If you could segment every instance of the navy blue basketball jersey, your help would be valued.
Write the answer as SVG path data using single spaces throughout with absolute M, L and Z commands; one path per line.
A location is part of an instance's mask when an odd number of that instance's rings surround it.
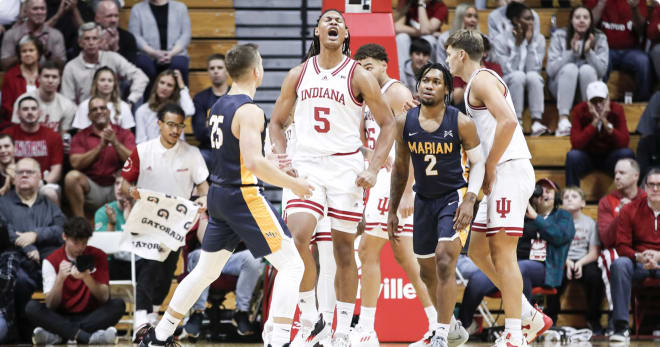
M 239 141 L 233 134 L 231 130 L 231 125 L 237 109 L 247 103 L 253 103 L 253 100 L 248 96 L 244 94 L 226 95 L 221 97 L 212 107 L 209 113 L 209 125 L 211 128 L 210 140 L 211 144 L 213 166 L 211 169 L 211 182 L 221 185 L 231 186 L 264 185 L 259 179 L 244 166 L 243 160 L 240 152 Z M 261 149 L 263 155 L 263 145 L 265 137 L 265 125 L 261 135 Z
M 403 142 L 409 149 L 414 169 L 415 183 L 413 188 L 416 193 L 426 198 L 438 198 L 467 185 L 468 176 L 467 161 L 467 156 L 462 148 L 458 130 L 458 117 L 459 111 L 455 107 L 447 106 L 442 122 L 436 131 L 430 133 L 421 128 L 419 120 L 420 106 L 408 111 L 403 132 Z

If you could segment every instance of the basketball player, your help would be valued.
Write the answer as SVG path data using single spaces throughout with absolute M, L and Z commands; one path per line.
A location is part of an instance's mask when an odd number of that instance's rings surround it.
M 525 346 L 553 324 L 551 319 L 530 305 L 522 293 L 522 278 L 517 264 L 516 251 L 518 239 L 522 234 L 524 217 L 535 183 L 535 176 L 530 160 L 531 156 L 516 116 L 508 87 L 496 73 L 480 66 L 483 50 L 482 34 L 474 31 L 458 30 L 447 41 L 447 62 L 451 72 L 468 82 L 464 96 L 467 113 L 474 119 L 486 159 L 483 191 L 486 196 L 482 199 L 475 219 L 468 253 L 475 263 L 501 291 L 506 316 L 504 332 L 496 342 L 496 346 Z
M 289 344 L 291 326 L 296 304 L 296 297 L 291 295 L 298 290 L 304 267 L 286 226 L 275 210 L 262 194 L 263 186 L 262 180 L 271 184 L 288 188 L 303 199 L 311 196 L 313 187 L 302 178 L 294 178 L 284 173 L 262 155 L 266 122 L 263 111 L 251 101 L 263 77 L 262 60 L 255 45 L 235 45 L 226 55 L 226 67 L 233 81 L 231 89 L 227 95 L 219 99 L 210 110 L 211 142 L 213 161 L 216 165 L 212 168 L 211 185 L 208 198 L 209 222 L 202 244 L 202 251 L 199 262 L 192 272 L 177 287 L 168 309 L 156 328 L 140 333 L 143 337 L 140 346 L 159 345 L 173 346 L 172 335 L 180 321 L 202 291 L 217 278 L 237 244 L 242 240 L 256 258 L 264 256 L 279 272 L 275 282 L 271 308 L 274 326 L 270 345 L 280 347 Z
M 361 219 L 363 210 L 363 189 L 372 187 L 375 183 L 378 170 L 385 162 L 393 142 L 394 120 L 391 111 L 383 101 L 377 81 L 355 61 L 350 58 L 349 43 L 349 33 L 342 14 L 336 10 L 327 10 L 321 16 L 314 31 L 314 39 L 306 62 L 290 70 L 283 83 L 269 126 L 271 139 L 276 153 L 284 153 L 286 149 L 284 129 L 288 115 L 295 104 L 294 119 L 296 134 L 296 148 L 290 172 L 308 178 L 315 188 L 311 198 L 302 200 L 287 207 L 287 221 L 305 265 L 305 274 L 301 283 L 299 304 L 301 311 L 302 330 L 311 332 L 306 340 L 310 345 L 318 341 L 317 336 L 326 334 L 330 330 L 323 324 L 315 324 L 321 317 L 310 317 L 309 312 L 314 312 L 312 299 L 316 276 L 315 264 L 309 250 L 309 243 L 318 220 L 327 208 L 327 215 L 330 219 L 334 252 L 337 269 L 335 284 L 337 299 L 337 323 L 332 346 L 347 346 L 349 332 L 357 289 L 357 269 L 354 254 L 354 242 L 357 225 Z M 360 151 L 360 114 L 363 101 L 367 103 L 381 129 L 381 135 L 377 138 L 373 155 L 368 169 L 364 170 L 364 158 Z M 314 326 L 325 327 L 319 332 Z
M 467 229 L 472 217 L 474 205 L 483 180 L 484 170 L 484 158 L 474 122 L 448 103 L 452 90 L 452 76 L 443 65 L 430 63 L 422 68 L 418 76 L 418 95 L 421 105 L 410 110 L 406 116 L 397 117 L 396 152 L 391 178 L 390 207 L 388 217 L 388 232 L 392 240 L 400 238 L 396 231 L 400 221 L 397 213 L 409 178 L 409 164 L 412 159 L 415 183 L 413 250 L 419 261 L 422 275 L 429 289 L 435 296 L 439 322 L 432 334 L 430 344 L 436 347 L 448 347 L 448 338 L 457 290 L 455 275 L 457 259 L 462 247 L 460 232 L 466 237 Z M 469 183 L 468 179 L 467 158 L 470 162 Z
M 365 208 L 365 231 L 361 238 L 359 249 L 359 256 L 362 268 L 361 285 L 361 303 L 359 323 L 351 334 L 351 343 L 352 347 L 365 346 L 378 346 L 378 339 L 374 328 L 375 316 L 381 281 L 380 264 L 380 252 L 388 240 L 387 227 L 387 212 L 389 208 L 390 186 L 390 169 L 380 168 L 376 185 L 369 190 L 368 197 Z M 414 195 L 412 191 L 413 175 L 409 175 L 398 212 L 401 218 L 396 235 L 403 236 L 391 244 L 392 250 L 397 261 L 402 267 L 413 286 L 428 318 L 429 332 L 421 339 L 409 347 L 422 347 L 428 345 L 429 339 L 437 324 L 437 313 L 426 287 L 421 278 L 419 265 L 413 253 L 413 219 L 412 215 L 414 199 Z M 368 71 L 375 77 L 381 87 L 381 93 L 393 112 L 401 112 L 405 103 L 413 100 L 411 92 L 401 83 L 387 75 L 388 57 L 385 48 L 377 44 L 368 44 L 359 48 L 354 57 Z M 366 106 L 364 114 L 363 143 L 372 150 L 380 130 L 369 110 Z M 459 345 L 467 340 L 468 335 L 464 328 L 454 325 L 457 329 L 454 334 L 450 334 L 450 346 Z M 394 147 L 387 158 L 390 163 L 394 161 Z

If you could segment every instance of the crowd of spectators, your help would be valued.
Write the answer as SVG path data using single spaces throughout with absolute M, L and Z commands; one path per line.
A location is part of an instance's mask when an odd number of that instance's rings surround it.
M 204 206 L 211 163 L 208 109 L 230 89 L 223 54 L 212 54 L 206 62 L 211 86 L 193 96 L 189 89 L 191 22 L 185 2 L 172 0 L 144 0 L 131 7 L 127 30 L 119 27 L 120 0 L 10 0 L 0 2 L 0 66 L 4 72 L 0 108 L 0 343 L 32 341 L 41 345 L 72 341 L 94 344 L 116 343 L 115 325 L 125 311 L 125 302 L 109 296 L 109 280 L 130 278 L 130 253 L 121 252 L 110 255 L 86 244 L 94 232 L 121 232 L 137 200 L 129 187 L 136 186 L 196 200 Z M 549 298 L 546 312 L 555 320 L 561 309 L 561 297 L 569 282 L 579 282 L 587 293 L 586 324 L 597 333 L 601 332 L 601 300 L 606 286 L 611 288 L 613 340 L 619 341 L 628 337 L 628 313 L 632 284 L 655 274 L 660 260 L 660 241 L 656 236 L 660 196 L 660 138 L 660 91 L 652 95 L 654 83 L 660 81 L 660 7 L 655 0 L 650 8 L 645 0 L 588 0 L 570 11 L 567 27 L 542 30 L 538 13 L 519 0 L 502 0 L 499 7 L 490 11 L 482 66 L 494 70 L 508 85 L 520 123 L 527 108 L 532 119 L 530 136 L 552 133 L 570 137 L 571 149 L 566 155 L 566 190 L 547 178 L 537 181 L 537 193 L 531 200 L 518 246 L 518 258 L 527 298 L 535 286 L 556 288 L 559 294 Z M 444 63 L 446 55 L 444 44 L 450 34 L 459 29 L 484 30 L 478 23 L 485 1 L 458 5 L 449 24 L 449 8 L 439 0 L 399 0 L 394 19 L 401 82 L 415 92 L 415 76 L 428 61 Z M 164 262 L 136 258 L 137 288 L 135 326 L 155 321 L 170 284 L 180 252 L 174 250 Z M 249 302 L 264 265 L 245 251 L 235 253 L 222 274 L 238 276 L 234 320 L 240 335 L 254 333 L 248 318 Z M 612 100 L 606 83 L 612 70 L 621 70 L 635 77 L 634 101 L 650 101 L 636 130 L 643 135 L 635 154 L 629 147 L 629 131 L 623 106 Z M 473 315 L 482 298 L 497 289 L 465 256 L 459 262 L 469 281 L 458 317 L 466 327 L 474 325 Z M 581 178 L 596 169 L 614 176 L 615 189 L 599 201 L 597 223 L 583 212 L 587 195 L 579 188 Z M 197 336 L 209 290 L 201 295 L 184 327 L 184 335 Z M 203 217 L 185 255 L 188 271 L 195 265 L 205 228 Z M 547 109 L 545 87 L 556 100 L 558 123 L 555 131 L 542 117 Z M 465 81 L 455 76 L 451 103 L 464 110 Z M 612 255 L 609 282 L 601 280 L 604 269 L 595 259 L 608 250 Z M 184 142 L 185 118 L 190 117 L 197 148 Z M 44 292 L 45 302 L 31 301 L 33 292 Z

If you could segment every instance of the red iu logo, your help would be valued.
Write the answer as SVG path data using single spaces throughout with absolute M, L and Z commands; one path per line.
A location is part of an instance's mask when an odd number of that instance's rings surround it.
M 389 198 L 385 197 L 380 199 L 379 200 L 377 208 L 381 215 L 385 215 L 389 208 Z
M 499 213 L 501 218 L 505 218 L 508 213 L 510 213 L 511 206 L 511 200 L 507 199 L 504 197 L 500 198 L 502 199 L 496 201 L 496 212 Z

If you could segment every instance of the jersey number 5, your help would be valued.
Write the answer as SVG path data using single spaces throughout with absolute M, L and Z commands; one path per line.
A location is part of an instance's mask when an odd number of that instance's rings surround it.
M 428 164 L 425 171 L 427 176 L 434 176 L 439 174 L 435 168 L 436 162 L 437 160 L 435 155 L 428 154 L 424 156 L 424 162 L 428 162 Z
M 330 123 L 327 117 L 330 112 L 330 108 L 320 107 L 314 107 L 314 117 L 315 121 L 322 123 L 320 124 L 316 124 L 314 127 L 315 130 L 320 133 L 325 133 L 329 132 L 330 128 Z
M 220 115 L 212 115 L 209 119 L 209 126 L 211 126 L 211 135 L 210 133 L 211 147 L 214 149 L 219 149 L 223 144 L 223 135 L 222 130 L 220 127 L 224 120 L 224 116 Z

